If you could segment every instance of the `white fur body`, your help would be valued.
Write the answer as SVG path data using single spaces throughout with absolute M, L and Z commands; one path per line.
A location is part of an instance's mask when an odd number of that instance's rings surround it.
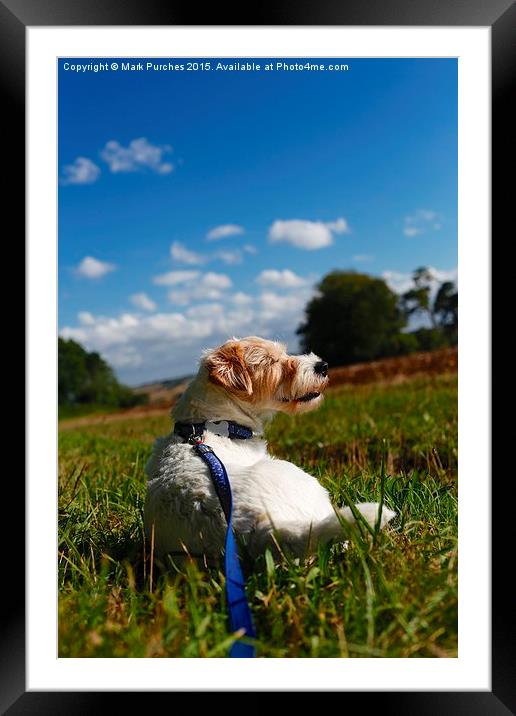
M 259 434 L 250 439 L 232 439 L 206 431 L 202 441 L 210 446 L 226 468 L 233 496 L 233 525 L 235 532 L 246 545 L 250 554 L 255 556 L 276 542 L 298 556 L 307 556 L 315 551 L 318 543 L 344 538 L 341 520 L 354 521 L 350 508 L 336 509 L 331 502 L 329 493 L 316 479 L 288 461 L 275 458 L 268 453 L 266 442 L 260 437 L 264 421 L 277 409 L 271 396 L 257 405 L 237 399 L 222 387 L 210 382 L 203 366 L 174 411 L 175 421 L 188 422 L 232 420 L 249 427 Z M 157 440 L 146 468 L 149 479 L 144 515 L 147 535 L 153 540 L 155 553 L 160 557 L 170 553 L 186 553 L 216 558 L 222 553 L 227 525 L 207 466 L 191 444 L 172 433 Z M 378 516 L 378 505 L 371 503 L 356 506 L 369 523 L 374 525 Z M 383 506 L 381 522 L 383 527 L 394 515 L 392 511 Z M 313 368 L 314 360 L 304 355 L 300 361 L 300 372 L 304 376 L 309 359 Z M 284 402 L 285 386 L 280 385 L 277 392 Z M 295 376 L 290 385 L 298 389 Z M 309 402 L 316 403 L 322 400 L 320 396 Z M 305 409 L 301 403 L 298 411 Z

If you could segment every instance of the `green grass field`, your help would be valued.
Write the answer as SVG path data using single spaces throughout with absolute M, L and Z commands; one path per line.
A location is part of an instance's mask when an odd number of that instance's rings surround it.
M 384 499 L 398 514 L 389 529 L 372 536 L 364 527 L 350 531 L 348 550 L 338 544 L 321 547 L 318 556 L 305 565 L 286 556 L 276 563 L 268 552 L 256 562 L 248 580 L 248 595 L 259 636 L 258 657 L 456 657 L 457 651 L 457 375 L 429 378 L 419 378 L 396 385 L 345 387 L 329 391 L 320 410 L 295 418 L 279 415 L 267 431 L 271 453 L 290 460 L 317 477 L 328 488 L 336 504 Z M 98 424 L 60 430 L 59 505 L 59 653 L 60 657 L 225 657 L 230 643 L 224 601 L 224 576 L 219 570 L 204 571 L 191 561 L 162 574 L 152 564 L 141 526 L 145 489 L 144 467 L 155 437 L 170 432 L 170 417 L 158 416 Z

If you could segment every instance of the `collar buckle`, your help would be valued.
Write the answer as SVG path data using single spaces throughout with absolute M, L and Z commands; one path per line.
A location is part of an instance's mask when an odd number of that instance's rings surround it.
M 228 438 L 230 436 L 229 429 L 229 423 L 225 420 L 220 421 L 215 421 L 217 422 L 207 421 L 205 423 L 204 430 L 209 431 L 219 436 Z

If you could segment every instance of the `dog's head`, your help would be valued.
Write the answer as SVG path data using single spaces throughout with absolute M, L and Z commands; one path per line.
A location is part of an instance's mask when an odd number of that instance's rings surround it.
M 300 413 L 314 408 L 321 403 L 323 393 L 328 383 L 327 364 L 314 354 L 291 356 L 287 354 L 285 346 L 279 343 L 252 336 L 240 340 L 234 339 L 228 341 L 220 347 L 205 354 L 203 364 L 207 371 L 209 381 L 228 392 L 232 397 L 254 406 L 258 410 L 281 411 L 291 413 Z

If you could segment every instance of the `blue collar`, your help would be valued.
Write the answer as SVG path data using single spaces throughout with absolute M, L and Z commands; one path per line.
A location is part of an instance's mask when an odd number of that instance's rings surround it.
M 224 437 L 228 437 L 231 439 L 248 439 L 252 438 L 254 434 L 251 429 L 231 421 L 221 420 L 223 421 L 206 421 L 199 423 L 176 423 L 174 427 L 174 433 L 185 439 L 201 438 L 207 430 L 217 435 Z

